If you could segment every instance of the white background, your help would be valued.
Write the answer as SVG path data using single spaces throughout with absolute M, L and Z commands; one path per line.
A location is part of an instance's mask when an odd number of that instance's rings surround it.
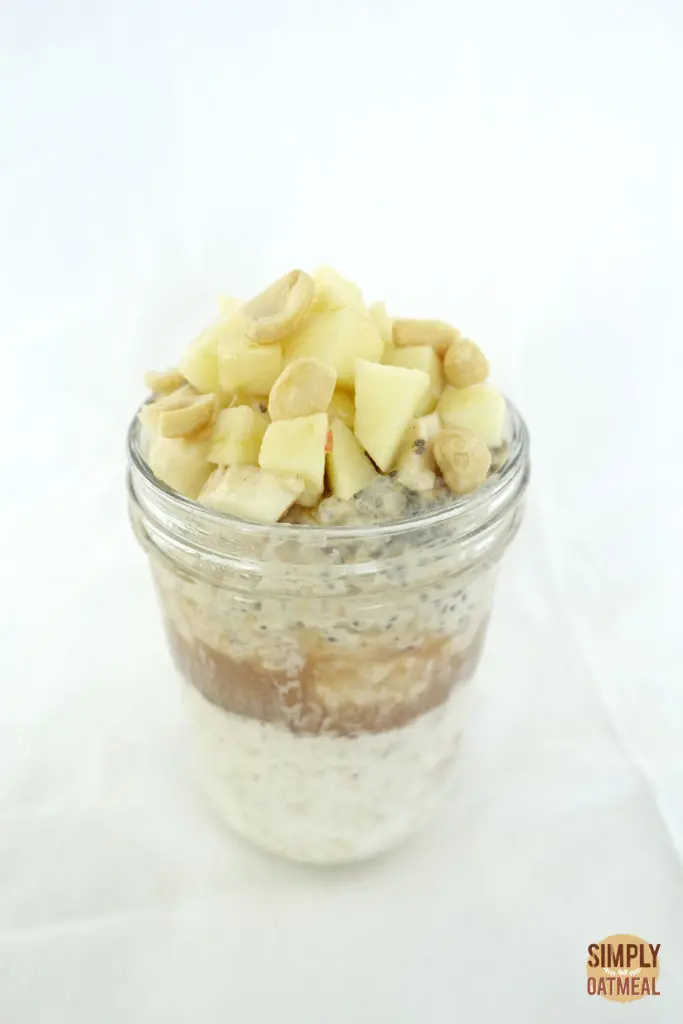
M 623 1020 L 680 1021 L 683 1010 L 683 684 L 679 577 L 683 570 L 680 401 L 681 357 L 683 13 L 676 0 L 486 0 L 476 3 L 158 1 L 6 0 L 0 11 L 0 340 L 3 369 L 0 464 L 0 1009 L 1 1024 L 158 1024 L 294 1021 L 301 1024 Z M 147 368 L 164 366 L 210 313 L 218 291 L 248 294 L 291 266 L 336 265 L 397 314 L 443 316 L 482 342 L 502 383 L 525 411 L 533 436 L 534 477 L 525 527 L 507 560 L 481 676 L 482 702 L 464 751 L 457 790 L 450 804 L 418 840 L 384 861 L 349 871 L 313 872 L 273 861 L 242 846 L 206 813 L 185 776 L 176 691 L 145 566 L 124 516 L 124 434 Z M 661 944 L 661 997 L 622 1008 L 585 995 L 586 945 L 620 931 Z

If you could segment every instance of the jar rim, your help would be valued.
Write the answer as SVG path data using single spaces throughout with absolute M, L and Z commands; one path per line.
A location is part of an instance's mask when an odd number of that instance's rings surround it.
M 474 493 L 456 498 L 450 503 L 405 519 L 375 524 L 350 525 L 299 524 L 278 522 L 273 524 L 254 523 L 206 506 L 177 492 L 156 477 L 143 454 L 140 441 L 142 429 L 137 410 L 130 424 L 127 437 L 129 468 L 129 485 L 136 498 L 140 498 L 138 483 L 151 495 L 158 495 L 169 512 L 207 526 L 228 528 L 238 534 L 265 538 L 277 536 L 299 541 L 304 537 L 324 536 L 328 542 L 335 538 L 348 541 L 398 536 L 435 527 L 450 521 L 485 523 L 502 512 L 524 493 L 529 477 L 529 431 L 517 407 L 505 396 L 507 411 L 507 437 L 508 451 L 503 465 L 491 474 L 483 485 Z

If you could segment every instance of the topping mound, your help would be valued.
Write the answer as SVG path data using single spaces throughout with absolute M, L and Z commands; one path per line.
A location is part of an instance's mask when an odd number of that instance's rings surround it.
M 473 493 L 504 460 L 505 399 L 486 382 L 490 365 L 478 345 L 441 320 L 390 318 L 382 302 L 367 306 L 358 287 L 327 266 L 310 274 L 294 269 L 248 301 L 222 297 L 219 317 L 188 345 L 173 369 L 144 376 L 153 397 L 139 411 L 150 467 L 159 480 L 188 498 L 252 522 L 335 525 L 396 520 L 444 503 L 448 496 Z

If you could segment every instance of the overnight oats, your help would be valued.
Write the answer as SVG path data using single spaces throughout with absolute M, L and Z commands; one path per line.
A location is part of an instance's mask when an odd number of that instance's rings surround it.
M 184 682 L 184 700 L 198 774 L 210 799 L 234 829 L 263 848 L 301 862 L 338 863 L 371 857 L 409 836 L 428 818 L 450 786 L 488 620 L 499 559 L 518 528 L 529 471 L 527 432 L 515 407 L 488 383 L 489 365 L 479 347 L 441 320 L 391 319 L 379 302 L 367 307 L 359 289 L 327 267 L 310 274 L 295 270 L 249 301 L 222 299 L 220 316 L 183 352 L 174 369 L 146 375 L 151 395 L 135 417 L 129 435 L 131 513 L 134 529 L 149 557 L 173 656 Z

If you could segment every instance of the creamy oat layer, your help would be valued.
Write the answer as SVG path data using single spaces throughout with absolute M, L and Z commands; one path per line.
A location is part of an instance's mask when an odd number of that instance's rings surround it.
M 185 690 L 188 724 L 201 784 L 220 814 L 244 837 L 266 850 L 295 860 L 320 864 L 333 864 L 366 859 L 387 850 L 416 831 L 428 819 L 449 789 L 470 698 L 470 688 L 456 687 L 446 701 L 400 728 L 348 737 L 294 735 L 285 727 L 223 710 L 189 685 Z

